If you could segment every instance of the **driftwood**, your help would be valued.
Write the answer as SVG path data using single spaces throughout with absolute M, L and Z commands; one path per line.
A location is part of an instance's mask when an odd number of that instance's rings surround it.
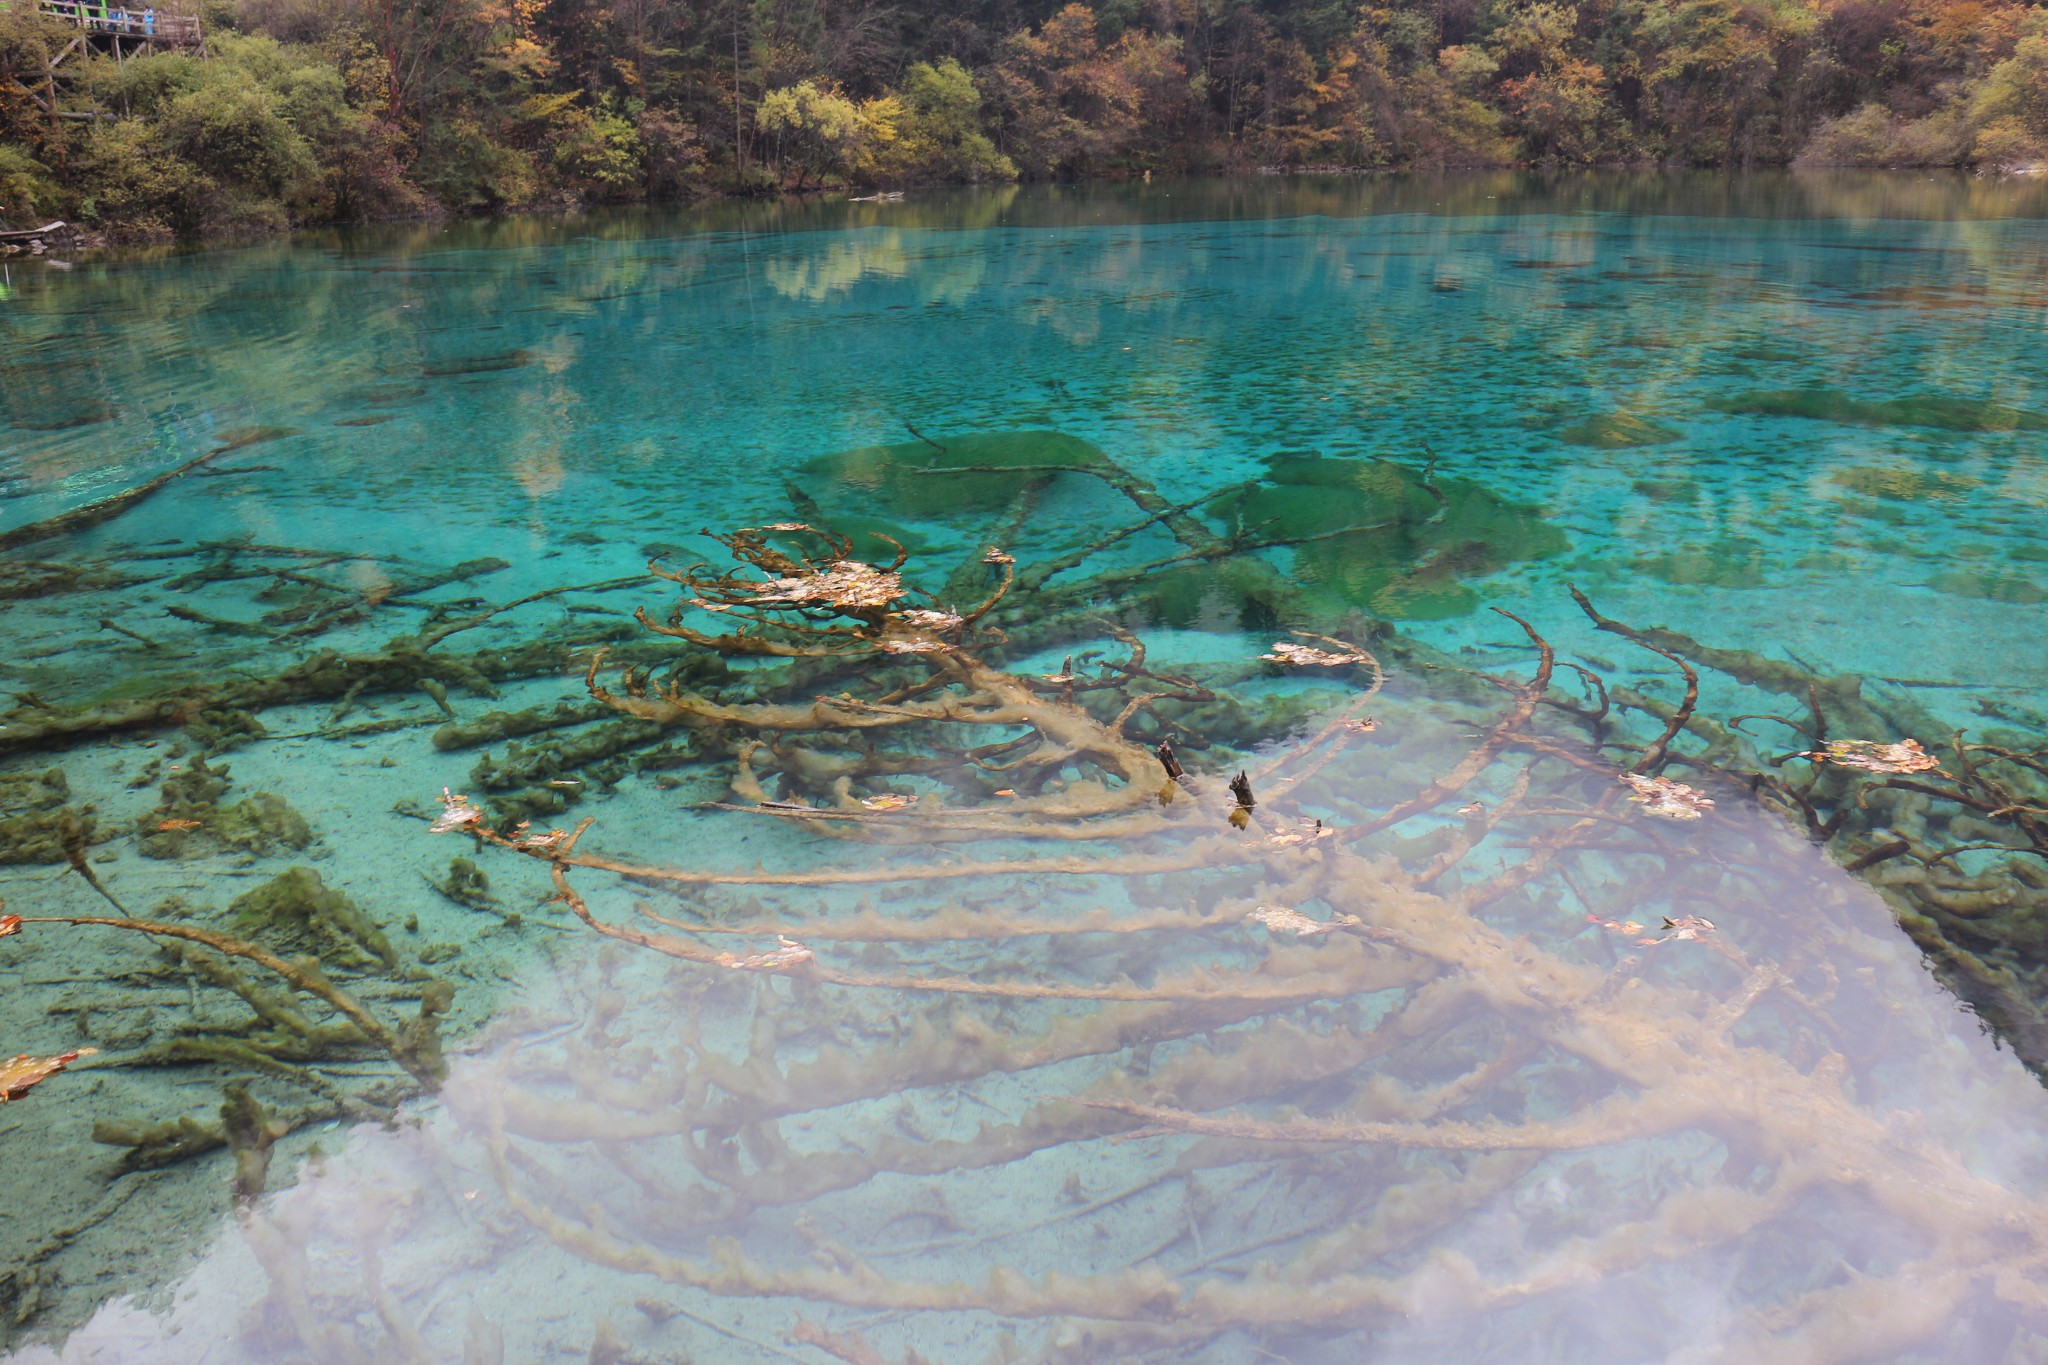
M 11 550 L 27 544 L 92 528 L 119 516 L 184 475 L 198 469 L 222 455 L 241 448 L 294 433 L 290 428 L 256 427 L 235 434 L 213 449 L 148 482 L 85 505 L 0 534 L 0 551 Z
M 16 244 L 27 245 L 41 243 L 53 238 L 74 236 L 77 230 L 64 221 L 56 220 L 37 228 L 0 230 L 0 244 Z

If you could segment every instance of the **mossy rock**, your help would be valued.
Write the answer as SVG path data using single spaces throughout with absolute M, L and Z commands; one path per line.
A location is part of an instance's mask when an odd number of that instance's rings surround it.
M 1860 466 L 1836 471 L 1827 477 L 1830 483 L 1863 495 L 1894 501 L 1923 502 L 1951 499 L 1982 486 L 1982 481 L 1972 477 L 1940 471 L 1899 466 L 1876 467 Z
M 1591 416 L 1566 426 L 1558 433 L 1559 439 L 1567 444 L 1598 449 L 1617 449 L 1667 444 L 1681 439 L 1681 432 L 1624 411 Z
M 241 930 L 294 947 L 328 948 L 349 965 L 381 964 L 388 971 L 397 965 L 397 953 L 377 924 L 346 895 L 325 886 L 317 872 L 305 867 L 294 867 L 233 901 L 229 908 Z
M 946 523 L 970 514 L 977 518 L 1006 507 L 1032 482 L 1073 476 L 1042 472 L 1042 467 L 1091 468 L 1106 463 L 1103 451 L 1085 440 L 1052 430 L 1011 430 L 941 436 L 934 444 L 922 441 L 855 449 L 815 458 L 800 467 L 805 488 L 825 505 L 852 500 L 894 515 Z M 977 467 L 993 467 L 993 472 L 955 472 Z
M 1862 426 L 1906 426 L 1965 432 L 2005 432 L 2023 430 L 2048 430 L 2048 415 L 1982 400 L 1958 398 L 1945 395 L 1922 395 L 1886 400 L 1862 400 L 1835 389 L 1813 387 L 1801 389 L 1746 393 L 1710 400 L 1707 406 L 1716 411 L 1740 415 L 1790 417 Z

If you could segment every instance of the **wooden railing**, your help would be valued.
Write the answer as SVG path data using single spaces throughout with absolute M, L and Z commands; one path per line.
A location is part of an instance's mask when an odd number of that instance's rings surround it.
M 39 0 L 38 7 L 41 11 L 93 34 L 107 34 L 148 43 L 182 47 L 199 45 L 201 41 L 200 21 L 195 17 L 169 13 L 152 7 L 130 8 L 85 0 Z

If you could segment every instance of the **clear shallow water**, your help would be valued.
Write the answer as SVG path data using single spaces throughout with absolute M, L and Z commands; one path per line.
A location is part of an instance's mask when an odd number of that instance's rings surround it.
M 1187 550 L 1154 523 L 1072 573 L 1134 571 L 1108 598 L 1166 669 L 1192 668 L 1248 709 L 1183 717 L 1195 792 L 1155 829 L 860 848 L 757 814 L 700 809 L 726 796 L 737 758 L 699 743 L 632 771 L 558 761 L 533 779 L 616 788 L 538 823 L 595 816 L 591 845 L 640 865 L 880 878 L 984 858 L 1044 869 L 791 887 L 575 878 L 599 917 L 795 927 L 831 971 L 1056 986 L 1053 998 L 836 985 L 681 961 L 597 938 L 564 913 L 537 863 L 480 855 L 496 906 L 465 907 L 430 888 L 455 850 L 393 804 L 484 788 L 476 750 L 434 748 L 437 702 L 410 685 L 263 709 L 269 737 L 231 750 L 229 795 L 282 794 L 318 841 L 151 858 L 177 731 L 126 730 L 64 751 L 21 745 L 10 771 L 59 767 L 108 832 L 99 875 L 138 914 L 180 896 L 195 924 L 295 864 L 356 899 L 418 968 L 456 985 L 448 1087 L 387 1127 L 304 1125 L 281 1141 L 264 1202 L 230 1216 L 224 1155 L 123 1177 L 92 1124 L 211 1118 L 238 1077 L 275 1113 L 301 1112 L 304 1085 L 248 1064 L 130 1065 L 201 1021 L 232 1027 L 234 1000 L 154 972 L 147 942 L 49 926 L 0 943 L 6 1052 L 102 1051 L 0 1113 L 21 1266 L 8 1283 L 28 1359 L 832 1359 L 790 1336 L 801 1318 L 897 1359 L 1252 1360 L 2028 1359 L 2039 1348 L 2040 1087 L 1933 975 L 1874 890 L 1731 788 L 1697 825 L 1639 819 L 1472 903 L 1612 784 L 1503 753 L 1454 801 L 1336 854 L 1244 841 L 1371 820 L 1455 767 L 1502 704 L 1451 664 L 1526 677 L 1534 652 L 1487 604 L 1512 609 L 1609 684 L 1676 700 L 1672 666 L 1586 625 L 1567 583 L 1615 617 L 1843 674 L 1937 730 L 2027 717 L 2044 683 L 2044 254 L 2040 190 L 1920 179 L 1479 179 L 1017 191 L 909 203 L 455 226 L 49 268 L 15 265 L 0 325 L 1 528 L 75 509 L 236 440 L 249 441 L 101 527 L 20 547 L 6 616 L 11 688 L 62 704 L 276 671 L 320 647 L 367 654 L 402 632 L 564 584 L 593 584 L 482 625 L 464 649 L 554 641 L 560 666 L 447 699 L 462 718 L 578 697 L 590 643 L 675 600 L 642 566 L 703 527 L 883 518 L 918 553 L 905 572 L 956 604 L 986 576 L 946 577 L 993 539 L 1037 565 L 1141 520 L 1108 480 L 1059 475 L 1022 514 L 957 483 L 800 467 L 846 449 L 1030 428 L 1077 437 L 1176 505 L 1263 480 L 1252 501 L 1205 507 L 1210 535 L 1325 537 L 1268 554 L 1330 628 L 1384 615 L 1418 647 L 1371 705 L 1378 730 L 1316 738 L 1356 684 L 1243 667 L 1275 639 L 1270 604 L 1232 580 L 1143 569 Z M 1417 561 L 1394 575 L 1350 538 L 1350 495 L 1309 483 L 1308 454 L 1434 467 L 1478 540 L 1411 527 Z M 1136 1120 L 1059 1102 L 1078 1094 L 1261 1121 L 1305 1115 L 1405 1127 L 1321 1142 L 1222 1132 L 1123 1137 Z M 0 877 L 11 912 L 103 913 L 59 855 Z M 1223 778 L 1287 759 L 1310 770 L 1239 833 L 1220 823 Z M 1009 667 L 1052 675 L 1091 632 L 1034 642 L 1026 598 Z M 1378 931 L 1279 938 L 1242 916 L 1271 905 Z M 1218 839 L 1216 859 L 1144 876 L 1046 867 L 1079 856 L 1188 861 Z M 1708 915 L 1719 948 L 1587 924 Z M 1011 921 L 1093 914 L 1143 932 L 1031 935 Z M 907 943 L 901 927 L 953 913 L 1004 931 Z M 1785 708 L 1709 673 L 1708 715 Z M 365 995 L 401 1019 L 422 991 L 399 971 Z M 347 1086 L 375 1086 L 396 1069 L 373 1057 L 336 1065 Z M 1030 799 L 925 787 L 896 784 L 953 807 Z

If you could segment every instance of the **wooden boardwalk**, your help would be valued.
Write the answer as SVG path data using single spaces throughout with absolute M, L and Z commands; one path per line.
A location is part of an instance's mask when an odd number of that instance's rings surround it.
M 36 0 L 39 11 L 82 30 L 79 44 L 104 50 L 119 58 L 141 51 L 161 49 L 196 49 L 204 46 L 198 17 L 171 13 L 149 6 L 132 7 L 84 0 Z
M 98 120 L 112 116 L 99 109 L 59 110 L 58 82 L 67 82 L 82 64 L 68 64 L 72 57 L 101 53 L 119 60 L 153 51 L 185 51 L 205 56 L 200 20 L 194 16 L 171 13 L 146 5 L 139 8 L 84 0 L 34 0 L 38 11 L 78 30 L 78 34 L 50 58 L 34 87 L 13 74 L 0 78 L 11 92 L 29 99 L 52 120 Z M 0 0 L 0 9 L 9 8 L 16 0 Z

